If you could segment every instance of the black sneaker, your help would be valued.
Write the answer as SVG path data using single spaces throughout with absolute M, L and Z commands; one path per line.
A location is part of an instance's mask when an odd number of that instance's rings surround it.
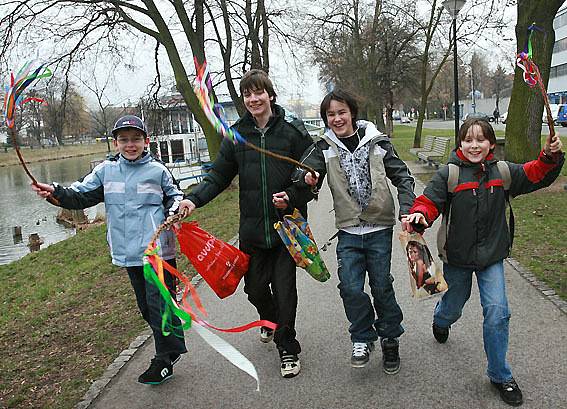
M 368 343 L 364 342 L 354 342 L 353 345 L 351 359 L 351 366 L 357 368 L 361 368 L 366 366 L 369 361 L 369 357 L 371 352 L 374 348 L 374 343 L 372 342 Z
M 392 375 L 398 373 L 400 368 L 399 345 L 399 341 L 395 338 L 383 338 L 381 342 L 383 357 L 383 369 L 386 374 Z
M 449 331 L 450 327 L 441 327 L 433 323 L 432 325 L 432 329 L 434 337 L 439 343 L 445 343 L 447 340 L 449 335 Z
M 299 374 L 300 370 L 300 362 L 298 356 L 295 354 L 291 354 L 284 350 L 285 351 L 279 351 L 280 355 L 281 365 L 281 375 L 285 378 L 290 378 L 294 377 Z
M 491 384 L 499 391 L 501 399 L 506 403 L 512 406 L 518 406 L 522 405 L 523 401 L 523 396 L 521 391 L 513 377 L 512 379 L 506 382 L 502 383 L 497 383 L 491 380 Z
M 262 326 L 260 329 L 260 338 L 261 342 L 266 343 L 268 343 L 272 341 L 274 336 L 274 330 L 271 329 L 267 327 Z
M 138 382 L 145 384 L 158 385 L 162 383 L 173 375 L 173 369 L 172 365 L 167 363 L 161 359 L 153 358 L 148 369 L 142 374 L 138 377 Z
M 181 354 L 173 353 L 175 354 L 170 354 L 169 356 L 171 364 L 172 365 L 176 364 L 180 359 L 181 358 Z

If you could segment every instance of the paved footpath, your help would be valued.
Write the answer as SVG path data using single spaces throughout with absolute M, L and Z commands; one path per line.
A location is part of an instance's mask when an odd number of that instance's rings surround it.
M 436 342 L 431 333 L 432 312 L 436 300 L 416 301 L 410 297 L 407 266 L 398 238 L 399 224 L 394 234 L 392 270 L 397 297 L 404 313 L 405 334 L 400 338 L 401 371 L 391 377 L 382 371 L 379 348 L 373 355 L 367 367 L 356 369 L 350 366 L 351 345 L 347 329 L 348 325 L 337 289 L 335 241 L 322 255 L 333 277 L 325 283 L 318 283 L 302 270 L 297 270 L 299 299 L 297 331 L 302 347 L 300 375 L 292 379 L 284 379 L 280 377 L 278 356 L 274 343 L 262 344 L 256 329 L 238 334 L 220 334 L 223 338 L 240 350 L 255 366 L 259 374 L 261 391 L 256 393 L 253 379 L 233 366 L 212 349 L 192 330 L 186 332 L 188 351 L 174 368 L 174 377 L 160 386 L 148 386 L 137 383 L 137 376 L 146 369 L 153 354 L 153 339 L 149 338 L 88 407 L 97 409 L 172 408 L 208 409 L 225 408 L 315 408 L 319 409 L 386 408 L 507 408 L 485 376 L 485 358 L 482 342 L 482 314 L 476 284 L 460 321 L 453 326 L 448 343 L 441 345 Z M 543 294 L 533 286 L 509 264 L 505 263 L 509 302 L 512 311 L 509 356 L 514 374 L 524 393 L 524 408 L 567 408 L 567 316 Z M 256 314 L 240 287 L 235 295 L 220 301 L 205 284 L 200 284 L 199 290 L 211 322 L 220 326 L 242 324 L 256 319 Z M 329 190 L 322 190 L 320 200 L 310 204 L 309 219 L 317 241 L 320 245 L 335 232 Z M 430 246 L 434 246 L 433 232 L 428 232 L 427 239 Z

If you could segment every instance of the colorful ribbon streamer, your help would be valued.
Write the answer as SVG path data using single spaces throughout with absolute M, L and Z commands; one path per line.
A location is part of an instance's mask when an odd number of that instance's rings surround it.
M 532 88 L 538 85 L 543 99 L 546 110 L 547 118 L 547 122 L 550 133 L 548 140 L 551 141 L 555 135 L 553 114 L 552 114 L 548 96 L 538 67 L 532 60 L 533 49 L 532 44 L 532 37 L 536 30 L 542 32 L 544 31 L 538 27 L 534 23 L 528 27 L 528 36 L 524 50 L 524 51 L 517 54 L 516 61 L 517 66 L 522 69 L 524 82 L 531 88 Z
M 186 330 L 193 327 L 203 340 L 235 366 L 253 377 L 257 383 L 257 391 L 259 391 L 259 380 L 257 372 L 253 364 L 235 348 L 218 336 L 209 331 L 206 327 L 223 332 L 241 332 L 261 325 L 274 330 L 278 325 L 266 320 L 258 320 L 241 326 L 230 328 L 220 328 L 212 325 L 197 315 L 188 301 L 189 294 L 197 309 L 203 316 L 207 314 L 197 293 L 189 278 L 157 255 L 157 249 L 152 241 L 145 252 L 144 261 L 144 276 L 146 280 L 156 286 L 165 302 L 165 306 L 162 316 L 162 331 L 164 335 L 175 334 L 182 330 Z M 184 290 L 180 305 L 175 301 L 165 283 L 164 276 L 164 268 L 184 284 Z M 173 314 L 182 320 L 181 328 L 176 328 L 173 324 Z
M 277 154 L 268 150 L 259 147 L 249 142 L 235 129 L 231 128 L 227 122 L 223 118 L 224 110 L 220 104 L 215 104 L 208 65 L 206 61 L 200 66 L 196 58 L 194 60 L 196 71 L 196 76 L 194 90 L 200 105 L 207 119 L 220 135 L 230 140 L 235 144 L 241 143 L 254 150 L 271 157 L 288 162 L 315 175 L 315 171 L 310 167 L 289 157 Z
M 52 74 L 50 70 L 42 64 L 32 72 L 30 71 L 34 61 L 29 61 L 23 65 L 15 76 L 11 72 L 10 80 L 10 84 L 6 89 L 6 93 L 4 103 L 4 112 L 6 124 L 9 128 L 13 128 L 15 124 L 15 108 L 28 102 L 33 101 L 45 103 L 44 99 L 33 97 L 23 99 L 23 93 L 26 88 L 31 85 L 34 81 L 51 76 Z
M 194 91 L 203 110 L 208 120 L 214 127 L 217 132 L 224 137 L 230 140 L 235 144 L 240 143 L 244 143 L 247 141 L 236 130 L 231 128 L 226 121 L 222 118 L 222 114 L 224 111 L 221 105 L 215 104 L 212 89 L 212 83 L 210 76 L 208 64 L 205 62 L 200 67 L 195 57 L 194 61 L 196 68 L 196 75 Z
M 34 97 L 23 98 L 23 91 L 36 80 L 49 77 L 53 74 L 48 68 L 41 65 L 30 74 L 31 68 L 33 62 L 29 61 L 19 70 L 16 77 L 12 72 L 10 78 L 10 84 L 6 89 L 6 93 L 4 101 L 4 112 L 5 120 L 12 143 L 23 169 L 31 180 L 33 184 L 37 184 L 37 181 L 28 168 L 19 148 L 17 141 L 17 130 L 15 126 L 15 115 L 16 107 L 20 106 L 28 102 L 33 101 L 40 102 L 45 104 L 44 100 L 40 98 Z M 49 202 L 57 206 L 61 203 L 51 195 L 45 199 Z

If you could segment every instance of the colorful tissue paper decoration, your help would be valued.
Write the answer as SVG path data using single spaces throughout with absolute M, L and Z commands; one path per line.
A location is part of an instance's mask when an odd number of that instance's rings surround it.
M 155 244 L 151 242 L 145 252 L 144 261 L 144 278 L 157 287 L 164 301 L 164 311 L 162 311 L 162 331 L 164 335 L 178 334 L 182 331 L 191 328 L 209 345 L 235 366 L 255 379 L 257 383 L 257 390 L 259 390 L 259 378 L 254 366 L 250 361 L 231 345 L 218 336 L 211 332 L 208 328 L 223 332 L 241 332 L 256 327 L 263 326 L 275 330 L 278 325 L 266 320 L 258 320 L 241 326 L 230 328 L 220 328 L 212 325 L 207 321 L 199 316 L 197 310 L 203 316 L 207 315 L 199 296 L 190 279 L 184 274 L 159 257 Z M 166 286 L 164 278 L 165 269 L 183 285 L 183 294 L 179 302 L 174 297 L 175 289 L 170 289 Z M 180 318 L 182 323 L 180 328 L 174 326 L 172 319 L 174 315 Z M 189 297 L 193 302 L 197 311 L 190 305 Z
M 532 37 L 535 32 L 538 31 L 542 32 L 543 30 L 535 25 L 535 23 L 528 27 L 528 36 L 524 50 L 516 55 L 516 63 L 518 67 L 522 69 L 524 82 L 530 87 L 532 88 L 538 85 L 543 99 L 548 119 L 547 123 L 550 131 L 550 140 L 555 135 L 553 115 L 552 114 L 547 93 L 538 67 L 532 60 L 533 51 L 532 42 Z
M 217 132 L 224 137 L 230 139 L 234 144 L 241 143 L 245 143 L 246 141 L 235 129 L 231 128 L 223 118 L 224 111 L 221 105 L 215 104 L 214 99 L 212 84 L 210 77 L 208 65 L 206 61 L 200 66 L 195 58 L 196 75 L 194 91 L 203 110 L 208 120 L 214 127 Z
M 42 64 L 39 67 L 32 71 L 33 60 L 25 64 L 18 72 L 15 77 L 11 72 L 10 81 L 10 85 L 6 87 L 6 93 L 4 101 L 4 113 L 6 124 L 9 128 L 13 128 L 15 124 L 15 108 L 28 102 L 33 101 L 45 103 L 43 99 L 35 97 L 23 98 L 24 92 L 34 81 L 42 78 L 46 78 L 52 75 L 50 70 Z

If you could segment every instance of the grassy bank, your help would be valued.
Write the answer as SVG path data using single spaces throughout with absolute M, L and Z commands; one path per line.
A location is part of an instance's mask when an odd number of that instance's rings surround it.
M 31 163 L 52 160 L 63 159 L 67 158 L 107 152 L 107 146 L 105 142 L 98 142 L 93 144 L 67 145 L 52 147 L 30 149 L 29 147 L 24 147 L 20 148 L 25 161 Z M 5 149 L 0 149 L 0 167 L 15 165 L 20 163 L 15 150 L 11 148 L 7 148 Z M 111 144 L 111 152 L 113 148 Z
M 515 218 L 515 236 L 512 254 L 521 264 L 530 270 L 541 280 L 545 282 L 557 292 L 563 300 L 567 300 L 567 228 L 567 217 L 560 203 L 564 203 L 567 198 L 567 192 L 563 187 L 567 182 L 567 165 L 562 168 L 561 175 L 552 187 L 529 194 L 517 197 L 512 200 Z M 400 157 L 406 161 L 416 161 L 415 157 L 408 152 L 412 146 L 415 128 L 407 126 L 396 126 L 395 135 L 392 140 Z M 424 129 L 422 135 L 453 136 L 454 130 L 442 130 Z M 425 183 L 430 179 L 432 173 L 416 175 Z M 567 137 L 562 137 L 565 151 L 567 147 Z M 499 131 L 496 136 L 503 136 L 503 131 Z
M 111 264 L 105 237 L 105 226 L 99 226 L 82 232 L 71 238 L 29 255 L 18 261 L 0 267 L 3 284 L 0 291 L 0 407 L 19 408 L 71 408 L 79 401 L 90 386 L 114 359 L 146 326 L 138 313 L 133 293 L 126 272 Z M 237 233 L 238 209 L 237 188 L 231 187 L 206 207 L 194 213 L 203 228 L 225 240 L 229 240 Z M 187 263 L 183 255 L 180 259 Z

